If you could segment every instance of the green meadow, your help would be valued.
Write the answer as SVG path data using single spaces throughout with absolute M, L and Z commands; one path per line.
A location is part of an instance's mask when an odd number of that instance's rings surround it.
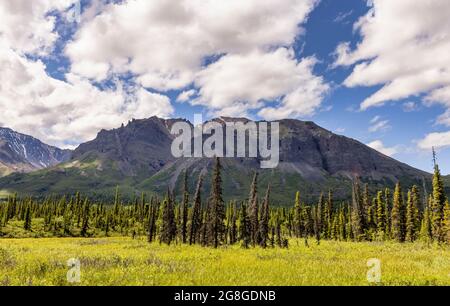
M 266 249 L 243 249 L 238 246 L 227 246 L 217 249 L 205 248 L 200 246 L 148 244 L 144 239 L 116 238 L 84 239 L 80 238 L 0 239 L 0 286 L 46 286 L 101 285 L 114 286 L 143 285 L 147 286 L 162 285 L 196 286 L 203 285 L 255 285 L 259 286 L 336 285 L 382 285 L 386 286 L 395 285 L 405 286 L 416 285 L 450 285 L 450 247 L 418 243 L 410 244 L 400 244 L 391 242 L 375 243 L 364 243 L 324 241 L 318 246 L 312 240 L 307 248 L 302 240 L 291 240 L 289 249 L 270 248 Z M 368 260 L 373 258 L 381 260 L 381 282 L 377 284 L 367 282 L 367 275 L 369 271 Z M 67 263 L 72 257 L 80 262 L 80 283 L 71 283 L 67 281 L 67 274 L 70 269 Z

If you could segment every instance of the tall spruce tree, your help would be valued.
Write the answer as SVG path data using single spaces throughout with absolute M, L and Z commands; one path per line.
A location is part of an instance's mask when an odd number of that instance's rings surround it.
M 432 233 L 434 241 L 443 242 L 444 240 L 444 235 L 442 226 L 443 224 L 443 214 L 446 198 L 444 191 L 443 183 L 439 167 L 436 163 L 434 168 L 433 185 L 433 199 L 431 209 L 431 217 Z
M 255 172 L 250 191 L 248 208 L 249 210 L 248 215 L 250 220 L 251 228 L 251 241 L 254 247 L 258 242 L 259 227 L 258 225 L 259 215 L 258 194 L 257 190 L 258 180 L 258 174 L 259 173 Z
M 351 218 L 351 226 L 353 233 L 354 240 L 361 241 L 365 239 L 365 229 L 366 231 L 365 222 L 364 209 L 360 197 L 359 186 L 358 182 L 354 182 L 352 190 L 352 195 Z
M 174 238 L 176 231 L 175 219 L 174 212 L 174 208 L 172 198 L 169 191 L 164 201 L 163 201 L 161 209 L 160 235 L 160 242 L 169 245 L 171 244 Z
M 413 242 L 416 238 L 416 234 L 415 229 L 416 231 L 415 224 L 415 211 L 414 204 L 412 198 L 412 194 L 410 190 L 409 190 L 407 195 L 406 216 L 406 233 L 405 240 L 408 242 Z
M 25 210 L 24 225 L 24 230 L 29 231 L 33 230 L 32 229 L 32 223 L 31 208 L 31 204 L 29 205 L 27 205 Z
M 222 167 L 219 158 L 215 158 L 215 166 L 213 172 L 211 187 L 211 194 L 209 202 L 209 211 L 207 223 L 207 237 L 208 244 L 216 248 L 222 244 L 226 235 L 225 220 L 226 217 L 225 206 L 222 193 L 222 182 L 221 171 Z
M 202 223 L 202 212 L 201 193 L 203 181 L 203 177 L 204 176 L 200 175 L 198 181 L 194 197 L 194 201 L 192 209 L 190 226 L 189 237 L 189 243 L 190 245 L 195 244 L 199 236 Z
M 392 213 L 392 238 L 400 242 L 404 242 L 406 234 L 405 219 L 405 209 L 403 200 L 403 196 L 401 188 L 400 183 L 397 182 L 394 194 Z
M 269 231 L 270 209 L 270 186 L 268 186 L 262 208 L 260 221 L 259 224 L 259 235 L 260 239 L 259 243 L 262 248 L 266 248 L 269 237 Z
M 248 248 L 251 242 L 251 225 L 250 220 L 248 214 L 248 209 L 244 202 L 241 204 L 241 208 L 239 218 L 239 238 L 242 242 L 242 247 L 244 248 Z
M 82 220 L 82 224 L 81 233 L 80 231 L 81 236 L 86 237 L 89 226 L 90 208 L 90 204 L 88 199 L 86 198 L 84 203 L 83 205 Z
M 181 209 L 181 226 L 180 230 L 181 238 L 182 243 L 185 244 L 187 241 L 187 227 L 188 215 L 189 195 L 188 186 L 187 169 L 184 174 L 183 199 Z
M 377 199 L 376 203 L 377 209 L 377 223 L 376 221 L 377 227 L 377 231 L 379 236 L 381 235 L 384 240 L 384 234 L 386 229 L 385 222 L 386 221 L 385 216 L 385 204 L 383 200 L 383 192 L 379 191 L 377 195 Z
M 294 226 L 294 233 L 297 238 L 299 238 L 302 236 L 303 232 L 302 206 L 300 196 L 300 192 L 297 192 L 296 195 L 294 209 L 294 216 L 293 220 Z

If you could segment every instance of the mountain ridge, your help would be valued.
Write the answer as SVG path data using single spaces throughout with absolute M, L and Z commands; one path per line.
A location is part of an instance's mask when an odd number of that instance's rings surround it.
M 147 119 L 133 120 L 117 129 L 100 131 L 95 139 L 80 145 L 74 151 L 70 160 L 50 168 L 27 174 L 14 174 L 0 180 L 0 190 L 11 192 L 21 191 L 30 195 L 72 193 L 79 191 L 96 196 L 112 195 L 115 186 L 120 186 L 123 194 L 135 196 L 141 192 L 162 195 L 168 188 L 177 189 L 181 188 L 182 174 L 187 170 L 189 174 L 190 188 L 194 188 L 199 173 L 207 174 L 213 165 L 211 159 L 203 158 L 173 158 L 170 149 L 174 136 L 169 133 L 174 123 L 181 121 L 192 124 L 184 119 L 162 119 L 155 116 Z M 393 185 L 399 180 L 408 185 L 415 184 L 421 186 L 424 180 L 429 184 L 431 174 L 414 168 L 382 154 L 353 139 L 332 133 L 312 122 L 292 119 L 280 120 L 280 165 L 275 169 L 260 169 L 260 160 L 253 158 L 224 158 L 224 186 L 226 198 L 245 199 L 254 171 L 260 172 L 261 187 L 271 183 L 275 201 L 284 203 L 292 199 L 298 189 L 311 201 L 322 191 L 332 189 L 337 193 L 337 198 L 348 199 L 352 180 L 358 177 L 373 188 L 382 188 Z M 244 118 L 236 118 L 222 117 L 215 120 L 251 120 Z M 208 176 L 205 180 L 205 193 L 209 192 Z
M 0 128 L 0 176 L 4 176 L 16 172 L 25 172 L 25 173 L 50 167 L 66 161 L 70 159 L 71 154 L 71 150 L 64 150 L 46 144 L 34 137 L 17 132 L 9 128 Z

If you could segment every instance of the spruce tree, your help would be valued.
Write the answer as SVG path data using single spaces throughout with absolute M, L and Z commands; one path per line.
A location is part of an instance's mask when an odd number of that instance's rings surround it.
M 251 241 L 254 247 L 258 242 L 258 237 L 259 229 L 258 222 L 259 216 L 258 197 L 257 190 L 258 178 L 258 174 L 259 173 L 255 172 L 251 187 L 249 199 L 249 210 L 248 215 L 250 220 L 251 228 Z
M 238 234 L 237 231 L 237 217 L 238 213 L 237 212 L 236 204 L 237 203 L 233 202 L 231 207 L 231 211 L 230 215 L 231 219 L 231 224 L 229 229 L 230 235 L 229 233 L 230 239 L 230 244 L 232 245 L 236 243 Z
M 32 223 L 31 208 L 31 204 L 29 205 L 27 205 L 25 210 L 24 225 L 24 230 L 29 231 L 33 230 L 32 229 Z
M 251 243 L 251 225 L 247 210 L 248 209 L 244 202 L 243 204 L 242 202 L 241 207 L 239 222 L 239 238 L 242 242 L 242 247 L 247 248 L 248 248 L 250 243 Z
M 406 233 L 405 222 L 405 209 L 403 201 L 403 197 L 400 184 L 401 183 L 397 183 L 394 194 L 392 213 L 392 226 L 391 224 L 392 230 L 392 238 L 400 242 L 404 242 Z
M 358 181 L 353 184 L 352 194 L 351 225 L 353 233 L 354 240 L 360 241 L 365 239 L 365 224 L 364 209 L 360 197 Z
M 87 234 L 89 224 L 90 206 L 89 201 L 86 197 L 86 199 L 83 206 L 82 225 L 80 235 L 86 238 Z
M 406 233 L 405 240 L 408 242 L 414 242 L 415 238 L 415 219 L 414 221 L 415 216 L 414 207 L 413 208 L 414 203 L 413 203 L 411 191 L 408 191 L 407 199 L 406 216 Z
M 443 219 L 443 212 L 445 204 L 446 198 L 444 191 L 443 183 L 439 167 L 436 163 L 435 166 L 433 180 L 433 199 L 431 209 L 431 217 L 432 233 L 434 241 L 443 242 L 444 240 L 444 235 L 442 227 Z
M 222 193 L 222 180 L 221 173 L 222 167 L 219 158 L 215 158 L 215 166 L 213 172 L 211 187 L 211 194 L 209 202 L 210 206 L 208 218 L 207 223 L 207 228 L 208 244 L 216 248 L 222 244 L 224 240 L 226 232 L 225 223 L 225 206 Z
M 269 229 L 270 207 L 270 186 L 268 186 L 261 213 L 261 218 L 259 224 L 259 235 L 260 241 L 259 243 L 262 248 L 266 248 L 267 246 L 267 242 L 269 238 Z
M 176 229 L 174 217 L 174 211 L 173 202 L 169 192 L 167 196 L 163 203 L 161 209 L 160 235 L 160 242 L 169 245 L 171 244 L 174 238 Z
M 297 238 L 299 238 L 302 236 L 303 232 L 302 206 L 300 198 L 300 192 L 297 192 L 296 195 L 294 209 L 294 221 L 293 219 L 294 227 L 294 233 Z
M 190 226 L 189 237 L 189 243 L 190 245 L 195 244 L 200 233 L 200 229 L 202 224 L 202 216 L 201 209 L 202 211 L 201 197 L 201 193 L 203 181 L 203 178 L 201 174 L 200 174 L 197 185 L 194 197 L 194 201 L 192 209 Z
M 386 222 L 385 215 L 385 204 L 383 200 L 383 192 L 379 191 L 377 195 L 376 207 L 377 213 L 377 222 L 376 220 L 377 227 L 377 231 L 379 235 L 384 236 L 384 234 L 386 229 L 385 220 Z
M 385 215 L 385 224 L 386 228 L 385 230 L 385 234 L 387 237 L 388 239 L 391 235 L 391 229 L 392 221 L 391 216 L 392 212 L 391 201 L 391 192 L 389 188 L 386 188 L 384 197 L 385 203 L 384 209 Z
M 334 213 L 333 193 L 331 190 L 329 190 L 327 203 L 326 207 L 326 211 L 325 218 L 327 221 L 328 228 L 327 229 L 327 235 L 325 235 L 329 238 L 331 238 L 332 231 L 334 230 L 333 228 L 336 224 L 337 221 L 335 219 L 333 215 Z M 335 223 L 333 226 L 333 222 Z
M 187 241 L 187 228 L 188 214 L 189 196 L 187 175 L 187 171 L 186 169 L 184 176 L 183 200 L 182 202 L 181 211 L 181 226 L 180 231 L 182 243 L 185 244 Z

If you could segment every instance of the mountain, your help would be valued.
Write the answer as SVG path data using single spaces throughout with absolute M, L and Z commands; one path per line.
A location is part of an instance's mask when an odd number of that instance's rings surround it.
M 18 133 L 8 128 L 0 128 L 0 176 L 4 176 L 16 172 L 25 173 L 50 167 L 70 159 L 71 151 L 67 150 L 62 150 L 58 148 L 47 145 L 36 139 L 30 136 Z
M 192 191 L 200 173 L 207 174 L 213 165 L 213 160 L 205 158 L 174 158 L 171 153 L 171 146 L 174 136 L 170 134 L 171 126 L 182 119 L 165 120 L 155 117 L 143 120 L 133 120 L 126 125 L 110 131 L 102 130 L 93 141 L 82 144 L 73 152 L 71 160 L 50 168 L 27 174 L 14 174 L 0 180 L 0 190 L 6 192 L 17 192 L 34 195 L 53 193 L 57 194 L 81 192 L 100 197 L 110 196 L 116 186 L 120 186 L 123 195 L 136 195 L 142 192 L 154 194 L 163 194 L 169 188 L 180 190 L 184 170 L 188 170 L 190 187 Z M 260 191 L 271 183 L 273 202 L 290 204 L 297 190 L 301 191 L 304 200 L 313 201 L 322 192 L 332 188 L 337 199 L 349 199 L 352 179 L 358 176 L 363 183 L 368 183 L 372 189 L 392 186 L 399 180 L 406 186 L 417 184 L 421 186 L 425 179 L 428 185 L 431 175 L 399 162 L 378 152 L 355 140 L 334 134 L 310 122 L 295 120 L 280 120 L 280 165 L 274 169 L 260 169 L 260 158 L 222 158 L 224 169 L 224 194 L 227 199 L 246 199 L 254 170 L 260 173 Z M 248 123 L 248 119 L 219 118 L 214 120 L 222 124 L 237 120 Z M 205 197 L 209 188 L 209 176 L 205 177 Z

